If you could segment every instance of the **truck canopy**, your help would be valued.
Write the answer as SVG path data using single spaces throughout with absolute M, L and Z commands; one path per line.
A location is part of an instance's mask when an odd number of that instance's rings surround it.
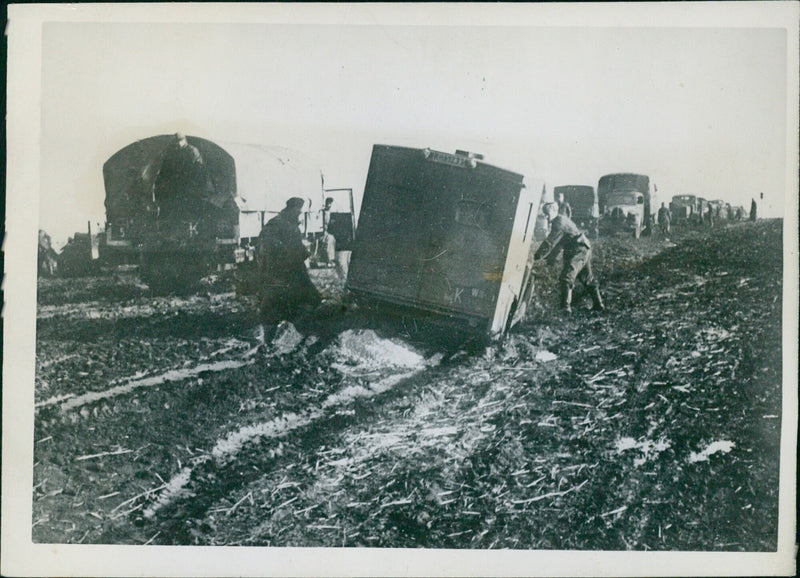
M 598 194 L 608 193 L 614 191 L 636 191 L 644 193 L 649 193 L 650 181 L 649 176 L 630 173 L 619 173 L 602 176 L 599 181 L 598 186 Z
M 188 143 L 198 149 L 209 176 L 210 189 L 197 194 L 209 196 L 220 207 L 228 198 L 234 201 L 240 213 L 276 213 L 283 209 L 288 198 L 295 196 L 308 200 L 307 210 L 319 210 L 323 205 L 323 179 L 321 170 L 299 152 L 283 147 L 233 143 L 221 145 L 199 137 L 187 136 Z M 137 141 L 123 148 L 109 158 L 103 167 L 106 196 L 105 205 L 108 222 L 139 217 L 153 197 L 153 188 L 167 150 L 175 141 L 175 135 L 159 135 Z
M 137 217 L 153 199 L 153 189 L 166 153 L 175 140 L 175 134 L 154 136 L 134 142 L 115 153 L 103 164 L 103 172 L 106 195 L 105 203 L 107 222 L 113 222 Z M 202 157 L 210 177 L 213 194 L 233 197 L 236 192 L 236 178 L 233 158 L 221 147 L 210 141 L 196 137 L 187 137 L 188 143 L 197 148 Z

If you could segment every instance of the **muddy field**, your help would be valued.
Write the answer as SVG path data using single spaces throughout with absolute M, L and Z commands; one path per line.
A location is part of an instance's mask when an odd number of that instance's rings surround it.
M 606 297 L 607 313 L 592 313 L 588 297 L 569 318 L 555 310 L 554 270 L 539 268 L 532 314 L 501 343 L 487 344 L 433 337 L 406 325 L 391 326 L 341 306 L 341 286 L 331 269 L 313 272 L 327 299 L 322 321 L 314 326 L 283 326 L 272 343 L 263 343 L 251 299 L 235 296 L 229 278 L 211 278 L 197 295 L 155 298 L 132 272 L 80 279 L 43 279 L 39 282 L 32 529 L 34 541 L 48 543 L 646 550 L 770 551 L 776 549 L 781 396 L 782 222 L 775 220 L 708 230 L 678 230 L 669 238 L 609 239 L 596 242 L 595 266 Z

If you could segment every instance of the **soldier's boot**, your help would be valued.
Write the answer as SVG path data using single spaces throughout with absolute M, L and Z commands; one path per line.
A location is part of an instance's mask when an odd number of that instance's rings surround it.
M 572 289 L 568 287 L 563 287 L 561 295 L 561 307 L 564 312 L 568 314 L 572 312 L 571 303 L 572 305 Z
M 598 311 L 604 311 L 605 307 L 602 298 L 599 287 L 595 286 L 592 290 L 593 310 Z

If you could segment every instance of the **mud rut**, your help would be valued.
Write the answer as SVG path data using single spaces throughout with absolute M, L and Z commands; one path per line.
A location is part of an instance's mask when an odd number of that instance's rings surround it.
M 781 381 L 781 225 L 775 221 L 731 226 L 724 230 L 678 233 L 672 240 L 605 240 L 597 246 L 595 259 L 610 310 L 602 316 L 581 308 L 568 320 L 550 310 L 554 271 L 540 270 L 535 314 L 502 343 L 483 348 L 441 348 L 332 316 L 327 332 L 283 329 L 272 345 L 260 345 L 250 303 L 212 287 L 205 295 L 155 299 L 132 277 L 42 281 L 39 293 L 32 533 L 36 542 L 303 546 L 715 550 L 768 550 L 776 548 Z M 325 270 L 315 280 L 334 298 L 337 284 Z

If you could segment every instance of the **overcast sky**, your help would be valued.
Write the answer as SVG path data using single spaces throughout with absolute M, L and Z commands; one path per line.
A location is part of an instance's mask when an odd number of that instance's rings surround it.
M 104 221 L 102 163 L 115 152 L 136 139 L 178 131 L 212 140 L 281 145 L 301 150 L 317 159 L 330 187 L 353 187 L 358 198 L 362 194 L 372 144 L 396 144 L 452 151 L 458 148 L 484 153 L 487 161 L 554 184 L 596 184 L 601 175 L 612 172 L 642 172 L 653 177 L 665 202 L 675 194 L 692 193 L 747 206 L 761 191 L 766 195 L 760 214 L 781 215 L 786 186 L 787 92 L 787 32 L 774 28 L 591 28 L 584 27 L 237 24 L 148 24 L 51 22 L 42 28 L 41 225 L 57 241 L 86 228 L 87 220 Z

